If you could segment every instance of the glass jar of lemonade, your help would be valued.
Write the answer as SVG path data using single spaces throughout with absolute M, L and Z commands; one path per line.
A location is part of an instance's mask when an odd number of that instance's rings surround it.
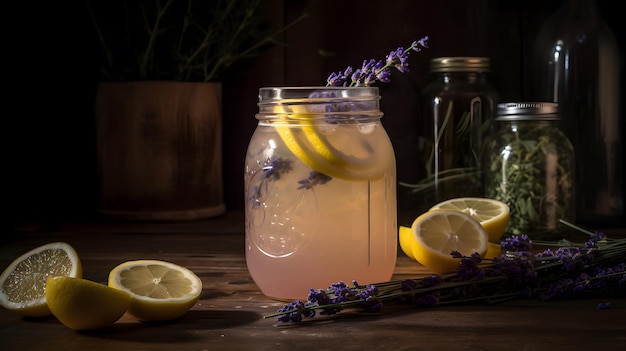
M 282 300 L 306 299 L 310 288 L 325 289 L 333 283 L 340 282 L 364 284 L 388 281 L 393 273 L 396 261 L 397 235 L 396 168 L 393 146 L 381 122 L 382 113 L 379 107 L 380 96 L 376 87 L 279 87 L 281 88 L 260 88 L 257 119 L 258 125 L 249 143 L 245 161 L 245 205 L 246 258 L 248 269 L 255 282 L 266 296 Z

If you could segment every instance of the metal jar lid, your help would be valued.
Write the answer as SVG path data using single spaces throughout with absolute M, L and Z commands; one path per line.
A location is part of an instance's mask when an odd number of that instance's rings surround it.
M 548 102 L 511 102 L 509 103 L 501 103 L 497 105 L 497 121 L 535 120 L 559 120 L 558 109 L 558 103 Z
M 490 72 L 490 59 L 485 57 L 440 57 L 431 59 L 430 64 L 430 73 L 447 72 Z

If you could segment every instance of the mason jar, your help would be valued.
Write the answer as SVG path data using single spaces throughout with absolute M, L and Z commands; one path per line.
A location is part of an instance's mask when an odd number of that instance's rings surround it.
M 418 148 L 416 158 L 418 165 L 416 181 L 398 183 L 405 188 L 415 205 L 418 214 L 426 211 L 438 202 L 457 197 L 480 197 L 484 195 L 482 172 L 482 162 L 485 139 L 490 135 L 498 97 L 497 93 L 488 80 L 490 69 L 490 59 L 485 57 L 439 57 L 431 60 L 430 65 L 431 82 L 422 90 L 422 97 L 424 112 L 419 120 L 417 132 L 417 142 Z
M 626 139 L 626 77 L 622 46 L 608 24 L 600 7 L 610 8 L 600 1 L 588 0 L 565 0 L 556 12 L 543 23 L 535 40 L 531 63 L 532 73 L 528 76 L 531 86 L 530 97 L 536 101 L 558 101 L 561 119 L 558 126 L 571 141 L 576 151 L 576 180 L 578 184 L 576 196 L 576 218 L 578 224 L 590 228 L 626 228 L 626 175 L 625 171 Z
M 485 186 L 487 196 L 504 202 L 510 207 L 510 219 L 505 236 L 526 234 L 532 239 L 545 240 L 558 239 L 566 227 L 560 223 L 561 219 L 574 223 L 575 196 L 574 191 L 574 150 L 569 140 L 559 129 L 556 124 L 559 118 L 557 103 L 539 102 L 499 103 L 496 120 L 499 124 L 499 130 L 490 147 Z
M 244 184 L 245 188 L 245 247 L 247 267 L 254 281 L 266 296 L 281 300 L 306 299 L 310 288 L 326 288 L 336 282 L 367 284 L 388 281 L 393 273 L 396 261 L 397 237 L 396 164 L 392 144 L 381 122 L 382 113 L 379 107 L 380 96 L 377 87 L 269 87 L 260 89 L 257 115 L 258 125 L 249 143 L 245 160 Z

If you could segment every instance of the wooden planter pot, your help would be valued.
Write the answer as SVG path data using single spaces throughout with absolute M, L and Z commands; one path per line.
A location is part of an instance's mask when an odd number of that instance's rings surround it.
M 97 149 L 100 200 L 98 211 L 106 216 L 134 220 L 189 220 L 215 217 L 224 213 L 221 147 L 222 141 L 222 110 L 221 83 L 203 83 L 147 81 L 140 82 L 100 83 L 96 101 Z

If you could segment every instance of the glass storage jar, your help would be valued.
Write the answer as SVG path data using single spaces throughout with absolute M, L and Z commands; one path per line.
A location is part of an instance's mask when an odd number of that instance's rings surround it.
M 526 234 L 532 239 L 557 239 L 565 227 L 559 223 L 560 218 L 574 223 L 574 151 L 569 139 L 555 126 L 558 119 L 558 104 L 543 102 L 499 103 L 496 120 L 499 124 L 499 130 L 496 137 L 491 143 L 486 161 L 488 169 L 485 175 L 486 196 L 506 203 L 510 208 L 510 218 L 505 236 Z
M 400 185 L 408 188 L 409 197 L 415 201 L 417 214 L 424 212 L 437 203 L 452 198 L 466 196 L 483 196 L 482 161 L 485 140 L 490 134 L 498 98 L 497 93 L 488 81 L 487 75 L 490 71 L 490 59 L 483 57 L 441 57 L 430 60 L 430 71 L 433 80 L 425 87 L 422 93 L 424 112 L 418 124 L 417 182 L 411 183 L 401 182 Z
M 392 144 L 382 124 L 378 88 L 370 87 L 282 87 L 260 89 L 258 123 L 247 149 L 244 178 L 246 202 L 245 206 L 246 258 L 248 269 L 255 282 L 266 296 L 282 300 L 306 299 L 309 289 L 325 288 L 337 282 L 367 284 L 390 280 L 395 267 L 397 245 L 396 165 Z
M 576 151 L 576 180 L 578 184 L 576 198 L 576 216 L 578 224 L 591 228 L 626 227 L 626 194 L 624 164 L 626 152 L 625 134 L 626 112 L 624 88 L 626 84 L 624 72 L 624 62 L 617 39 L 603 17 L 597 0 L 566 0 L 555 14 L 544 23 L 536 38 L 533 53 L 530 98 L 536 101 L 558 101 L 561 119 L 558 126 L 568 136 Z

